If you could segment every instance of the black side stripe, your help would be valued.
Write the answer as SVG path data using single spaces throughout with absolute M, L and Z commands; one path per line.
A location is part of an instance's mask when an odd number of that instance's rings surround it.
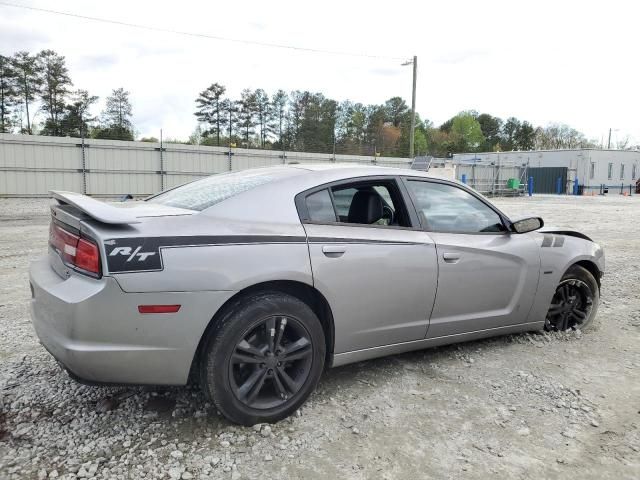
M 161 251 L 162 248 L 211 246 L 222 245 L 291 244 L 306 244 L 306 237 L 302 236 L 247 235 L 234 235 L 232 236 L 194 236 L 138 237 L 109 239 L 104 241 L 109 271 L 113 273 L 142 272 L 163 270 Z
M 174 236 L 152 237 L 136 237 L 112 239 L 105 241 L 105 244 L 110 245 L 114 242 L 116 243 L 133 241 L 139 243 L 142 241 L 151 244 L 157 244 L 164 247 L 169 246 L 219 245 L 228 244 L 276 243 L 302 243 L 306 242 L 306 237 L 302 236 L 266 235 L 229 235 L 227 236 Z
M 158 271 L 163 269 L 162 248 L 234 245 L 300 244 L 307 244 L 307 238 L 303 236 L 263 235 L 233 235 L 231 236 L 178 236 L 117 238 L 109 239 L 104 242 L 109 272 L 120 273 Z M 314 244 L 339 243 L 356 244 L 412 245 L 420 243 L 395 241 L 348 238 L 322 237 L 309 237 L 309 243 Z
M 256 235 L 234 235 L 232 236 L 183 236 L 161 237 L 141 237 L 119 238 L 106 240 L 104 243 L 109 246 L 117 246 L 128 245 L 132 243 L 137 245 L 169 247 L 180 246 L 203 246 L 212 245 L 255 244 L 306 243 L 308 239 L 304 236 Z M 392 240 L 380 240 L 356 238 L 324 237 L 309 237 L 309 243 L 320 243 L 385 244 L 422 244 L 419 242 L 412 242 Z

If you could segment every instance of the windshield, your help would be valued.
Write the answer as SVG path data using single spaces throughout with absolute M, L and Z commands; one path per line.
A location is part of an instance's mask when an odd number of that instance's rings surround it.
M 292 169 L 258 169 L 254 171 L 248 170 L 237 172 L 213 175 L 209 177 L 189 183 L 162 193 L 147 200 L 148 202 L 186 209 L 201 211 L 226 199 L 238 194 L 280 178 L 301 172 Z

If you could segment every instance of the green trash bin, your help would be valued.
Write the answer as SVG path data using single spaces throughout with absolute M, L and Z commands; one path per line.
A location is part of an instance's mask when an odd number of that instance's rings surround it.
M 520 188 L 520 180 L 517 178 L 511 178 L 507 180 L 507 188 L 510 189 L 516 190 Z

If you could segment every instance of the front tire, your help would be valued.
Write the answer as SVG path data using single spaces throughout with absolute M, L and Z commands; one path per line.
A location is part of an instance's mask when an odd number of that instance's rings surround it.
M 578 265 L 574 265 L 564 274 L 557 287 L 545 320 L 545 331 L 565 331 L 571 329 L 578 329 L 583 330 L 591 326 L 597 313 L 599 302 L 599 288 L 596 280 L 588 270 Z
M 248 426 L 264 422 L 276 422 L 290 415 L 302 405 L 314 389 L 323 370 L 326 351 L 324 333 L 320 322 L 309 306 L 297 298 L 278 292 L 266 292 L 241 300 L 225 313 L 207 337 L 200 364 L 200 376 L 203 389 L 222 414 L 233 422 Z

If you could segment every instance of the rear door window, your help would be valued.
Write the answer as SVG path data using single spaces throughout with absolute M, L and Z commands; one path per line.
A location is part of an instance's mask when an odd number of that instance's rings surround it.
M 333 189 L 333 196 L 337 213 L 340 221 L 346 222 L 348 215 L 349 209 L 352 202 L 353 198 L 357 191 L 357 189 L 353 188 L 342 188 L 340 189 Z
M 324 223 L 327 222 L 336 222 L 336 217 L 333 205 L 329 191 L 325 189 L 307 196 L 305 201 L 308 213 L 311 221 Z
M 305 197 L 306 216 L 307 220 L 312 222 L 327 223 L 361 224 L 376 226 L 410 227 L 411 223 L 397 184 L 392 180 L 362 182 L 361 181 L 342 184 L 312 193 Z

